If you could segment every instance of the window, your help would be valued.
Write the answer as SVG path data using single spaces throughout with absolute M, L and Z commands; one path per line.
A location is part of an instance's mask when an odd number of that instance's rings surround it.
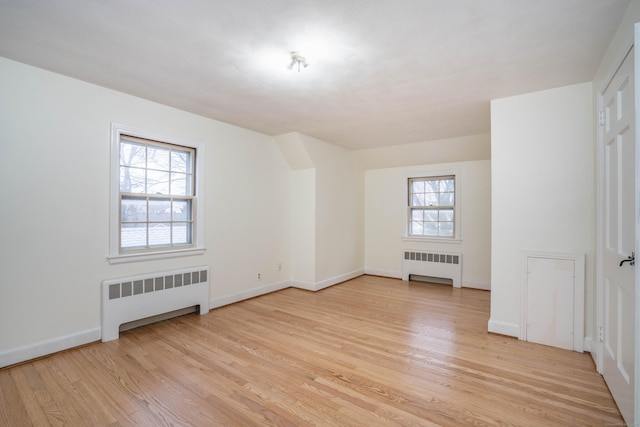
M 202 251 L 200 228 L 197 218 L 201 217 L 196 190 L 199 185 L 196 172 L 199 168 L 200 146 L 158 137 L 142 132 L 114 125 L 112 141 L 112 169 L 111 238 L 110 261 L 126 258 L 133 259 L 152 259 L 159 254 L 163 257 L 188 254 L 195 249 Z
M 456 238 L 456 175 L 450 175 L 438 176 L 413 178 L 408 178 L 408 237 L 416 237 Z
M 120 194 L 120 252 L 131 250 L 168 248 L 193 244 L 193 207 L 195 203 L 193 164 L 195 153 L 194 149 L 121 135 L 120 146 L 119 190 Z

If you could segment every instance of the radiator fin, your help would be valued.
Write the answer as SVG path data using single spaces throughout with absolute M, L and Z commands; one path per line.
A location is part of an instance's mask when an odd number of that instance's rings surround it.
M 460 254 L 450 254 L 432 253 L 418 252 L 404 251 L 404 260 L 411 260 L 427 262 L 443 263 L 450 264 L 460 264 Z
M 175 282 L 175 287 L 183 286 L 207 282 L 207 270 L 182 273 L 167 276 L 163 275 L 155 277 L 151 277 L 141 280 L 137 280 L 133 282 L 133 293 L 132 290 L 132 281 L 127 281 L 109 284 L 109 300 L 126 297 L 139 294 L 160 291 L 173 288 Z

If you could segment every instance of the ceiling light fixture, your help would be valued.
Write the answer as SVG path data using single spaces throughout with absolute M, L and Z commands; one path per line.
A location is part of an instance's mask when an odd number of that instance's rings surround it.
M 296 51 L 292 51 L 291 54 L 291 62 L 289 66 L 289 69 L 293 69 L 296 65 L 297 67 L 298 72 L 300 72 L 300 70 L 301 64 L 305 69 L 309 65 L 307 62 L 306 58 L 302 56 Z

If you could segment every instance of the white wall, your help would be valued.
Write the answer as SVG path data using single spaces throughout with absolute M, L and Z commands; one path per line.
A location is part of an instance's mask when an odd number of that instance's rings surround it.
M 491 164 L 489 160 L 474 161 L 378 169 L 366 170 L 365 178 L 365 271 L 370 274 L 401 278 L 402 272 L 402 249 L 416 249 L 451 252 L 461 252 L 463 256 L 463 269 L 462 286 L 490 290 L 491 207 Z M 459 189 L 461 198 L 460 208 L 461 216 L 461 243 L 422 242 L 401 239 L 405 231 L 407 177 L 435 174 L 456 169 L 460 171 Z
M 197 265 L 209 265 L 211 269 L 211 300 L 213 306 L 288 285 L 290 250 L 290 169 L 275 143 L 267 136 L 0 58 L 0 197 L 2 204 L 0 211 L 0 362 L 12 362 L 27 350 L 55 349 L 58 343 L 79 344 L 100 338 L 100 280 Z M 200 256 L 114 265 L 107 263 L 108 241 L 110 126 L 114 122 L 206 144 L 206 189 L 205 254 Z M 256 281 L 256 272 L 262 272 L 262 281 Z M 283 262 L 283 271 L 277 271 L 278 262 Z
M 487 133 L 453 138 L 405 144 L 355 151 L 354 155 L 364 170 L 410 166 L 416 166 L 428 164 L 436 164 L 478 160 L 487 160 L 491 158 L 491 135 Z
M 594 115 L 591 82 L 491 101 L 492 141 L 492 290 L 490 331 L 514 336 L 518 335 L 520 324 L 520 291 L 523 279 L 522 264 L 523 251 L 563 253 L 585 253 L 587 266 L 587 292 L 593 292 L 594 280 L 592 265 L 595 252 L 594 176 L 593 119 Z
M 348 278 L 363 274 L 364 258 L 363 242 L 364 224 L 364 183 L 363 172 L 358 166 L 351 152 L 337 146 L 303 135 L 299 137 L 316 167 L 316 257 L 315 274 L 316 288 L 340 282 Z
M 351 151 L 312 137 L 294 132 L 273 137 L 292 170 L 292 238 L 291 242 L 292 266 L 292 286 L 310 290 L 318 290 L 364 274 L 363 225 L 364 221 L 363 192 L 363 172 Z
M 293 285 L 310 290 L 315 286 L 316 277 L 316 168 L 293 170 L 291 182 L 292 187 L 291 222 L 291 279 Z

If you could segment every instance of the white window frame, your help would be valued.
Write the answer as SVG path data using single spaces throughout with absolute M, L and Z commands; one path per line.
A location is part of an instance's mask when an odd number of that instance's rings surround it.
M 404 229 L 402 239 L 406 241 L 452 243 L 458 244 L 462 242 L 461 227 L 461 213 L 462 209 L 461 202 L 461 193 L 462 183 L 460 170 L 455 169 L 451 170 L 431 170 L 419 171 L 405 176 L 402 183 L 404 190 L 403 207 Z M 442 177 L 445 176 L 454 176 L 455 181 L 454 212 L 454 234 L 452 237 L 409 235 L 410 223 L 410 217 L 409 194 L 410 196 L 409 184 L 411 179 L 425 179 Z
M 141 261 L 172 258 L 184 256 L 201 255 L 205 252 L 204 241 L 204 177 L 203 168 L 205 156 L 204 144 L 171 137 L 125 125 L 112 123 L 111 128 L 110 190 L 110 219 L 109 242 L 109 254 L 107 258 L 110 264 L 114 264 Z M 145 139 L 157 142 L 182 146 L 194 149 L 196 153 L 195 158 L 195 171 L 194 176 L 195 184 L 195 205 L 193 211 L 193 243 L 187 247 L 164 248 L 157 250 L 148 250 L 132 252 L 121 251 L 120 244 L 120 143 L 122 135 Z

